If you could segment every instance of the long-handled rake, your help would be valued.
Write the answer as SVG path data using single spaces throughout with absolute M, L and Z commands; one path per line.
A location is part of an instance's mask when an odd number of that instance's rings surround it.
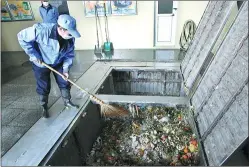
M 115 116 L 124 116 L 129 114 L 130 113 L 126 110 L 120 107 L 114 106 L 104 103 L 104 101 L 103 101 L 92 94 L 88 92 L 69 79 L 65 79 L 69 82 L 85 93 L 90 96 L 90 99 L 99 104 L 101 108 L 101 116 L 105 116 L 103 117 L 110 116 L 108 117 Z M 48 65 L 42 62 L 41 64 L 43 65 L 52 71 L 58 74 L 59 75 L 64 78 L 64 75 L 60 73 Z

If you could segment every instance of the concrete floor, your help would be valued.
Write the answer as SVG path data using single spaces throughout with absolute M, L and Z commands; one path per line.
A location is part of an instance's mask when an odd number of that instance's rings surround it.
M 2 77 L 1 75 L 2 105 L 1 119 L 2 125 L 2 138 L 1 142 L 2 147 L 1 154 L 3 156 L 25 133 L 41 118 L 42 114 L 40 110 L 39 101 L 36 91 L 36 84 L 30 62 L 28 61 L 28 57 L 22 52 L 2 52 Z M 158 50 L 143 49 L 139 50 L 116 50 L 109 60 L 122 61 L 130 60 L 135 61 L 181 61 L 183 58 L 183 54 L 179 54 L 179 50 Z M 76 51 L 76 55 L 73 66 L 70 72 L 70 78 L 75 81 L 79 79 L 96 60 L 92 50 L 86 51 Z M 60 98 L 60 93 L 53 76 L 51 77 L 52 85 L 49 100 L 49 108 Z M 18 57 L 18 60 L 15 58 Z M 16 63 L 9 63 L 14 62 Z
M 2 137 L 1 143 L 2 147 L 1 154 L 3 156 L 24 134 L 41 118 L 42 114 L 39 104 L 39 98 L 36 92 L 36 83 L 33 72 L 31 69 L 31 64 L 23 59 L 24 63 L 11 66 L 11 65 L 2 70 L 2 83 L 1 87 L 2 99 L 1 109 Z M 76 60 L 72 69 L 71 72 L 70 78 L 75 81 L 94 63 L 93 57 L 88 54 L 81 55 L 76 53 Z M 50 94 L 49 98 L 49 102 L 48 106 L 50 107 L 60 98 L 60 93 L 57 84 L 56 84 L 53 76 L 51 74 L 52 85 Z

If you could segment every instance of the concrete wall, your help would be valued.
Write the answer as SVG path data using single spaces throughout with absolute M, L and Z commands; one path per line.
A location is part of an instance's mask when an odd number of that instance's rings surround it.
M 137 48 L 153 48 L 154 30 L 154 1 L 138 1 L 137 4 L 138 11 L 138 15 L 132 16 L 113 16 L 109 17 L 109 22 L 110 38 L 113 43 L 116 49 Z M 88 49 L 92 49 L 96 43 L 96 39 L 95 18 L 88 18 L 84 17 L 84 5 L 83 1 L 68 1 L 69 10 L 71 15 L 76 18 L 78 24 L 78 28 L 81 34 L 82 34 L 82 38 L 76 40 L 76 50 Z M 16 34 L 21 30 L 37 22 L 41 21 L 38 9 L 40 5 L 40 1 L 31 1 L 32 8 L 36 21 L 6 22 L 2 22 L 2 30 L 1 34 L 2 42 L 2 51 L 20 51 L 22 50 L 19 45 L 16 38 Z M 182 29 L 185 21 L 189 19 L 193 19 L 197 25 L 207 5 L 208 1 L 179 1 L 177 29 L 176 34 L 176 48 L 179 48 L 179 40 Z M 103 40 L 105 40 L 104 33 L 104 25 L 103 18 L 101 18 L 102 22 L 102 32 Z

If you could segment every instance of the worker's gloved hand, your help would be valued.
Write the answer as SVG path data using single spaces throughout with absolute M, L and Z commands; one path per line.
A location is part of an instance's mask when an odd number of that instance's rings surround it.
M 69 79 L 69 74 L 67 73 L 63 73 L 64 77 L 62 78 L 67 81 L 68 77 Z
M 39 59 L 34 59 L 33 62 L 40 64 L 42 64 L 42 61 Z

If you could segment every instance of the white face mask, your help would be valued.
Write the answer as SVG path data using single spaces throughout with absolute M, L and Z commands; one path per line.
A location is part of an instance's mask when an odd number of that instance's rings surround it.
M 46 7 L 50 4 L 48 2 L 42 2 L 45 7 Z
M 68 40 L 66 39 L 70 39 L 74 37 L 72 36 L 65 36 L 61 38 Z
M 64 32 L 66 31 L 61 28 L 58 28 L 58 33 L 61 37 L 62 38 L 66 40 L 73 38 L 74 37 L 67 32 Z

